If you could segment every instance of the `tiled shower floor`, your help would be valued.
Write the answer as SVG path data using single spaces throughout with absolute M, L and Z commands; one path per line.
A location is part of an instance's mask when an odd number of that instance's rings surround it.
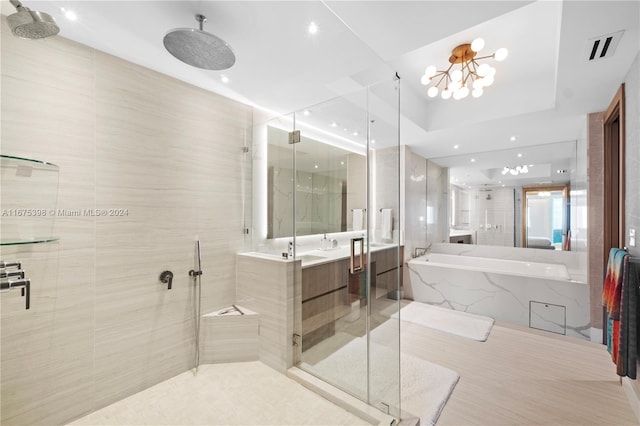
M 365 421 L 328 401 L 292 380 L 259 362 L 201 365 L 196 376 L 190 371 L 186 372 L 77 420 L 71 425 L 368 425 Z

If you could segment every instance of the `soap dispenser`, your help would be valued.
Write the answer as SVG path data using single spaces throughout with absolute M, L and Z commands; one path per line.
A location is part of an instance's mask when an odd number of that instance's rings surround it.
M 320 246 L 321 250 L 327 250 L 329 241 L 327 238 L 326 232 L 325 234 L 324 232 L 324 236 L 322 240 L 321 239 L 321 244 Z

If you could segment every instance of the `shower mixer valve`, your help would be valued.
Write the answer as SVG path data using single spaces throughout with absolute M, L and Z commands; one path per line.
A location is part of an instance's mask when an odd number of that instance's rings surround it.
M 163 283 L 168 284 L 168 290 L 172 289 L 173 272 L 169 271 L 164 271 L 160 274 L 159 280 Z

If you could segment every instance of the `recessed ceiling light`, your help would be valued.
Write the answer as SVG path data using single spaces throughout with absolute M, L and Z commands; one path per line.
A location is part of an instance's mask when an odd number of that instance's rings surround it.
M 354 136 L 358 136 L 360 134 L 356 131 L 355 131 L 351 134 Z
M 505 187 L 505 184 L 502 184 L 502 187 Z
M 502 182 L 503 181 L 499 181 L 497 182 L 501 184 Z
M 511 136 L 510 138 L 510 142 L 511 140 L 512 142 L 517 140 L 517 137 L 515 136 Z
M 71 21 L 76 21 L 78 18 L 77 14 L 74 11 L 70 10 L 66 10 L 65 8 L 61 8 L 61 10 L 64 14 L 66 18 L 67 19 Z
M 346 163 L 343 161 L 341 161 L 340 164 L 343 165 Z
M 313 21 L 309 24 L 308 28 L 308 32 L 311 34 L 316 34 L 318 31 L 318 25 L 314 22 Z
M 332 127 L 337 127 L 337 123 L 335 122 L 333 122 L 329 125 Z
M 346 128 L 347 127 L 343 128 L 343 131 L 347 132 L 349 130 Z
M 523 154 L 522 153 L 518 153 L 517 156 L 518 158 L 519 156 L 519 158 L 523 156 Z
M 534 167 L 534 165 L 533 164 L 529 164 L 529 167 Z
M 314 168 L 317 169 L 318 169 L 319 166 L 318 165 L 314 165 Z
M 455 145 L 454 144 L 453 149 L 459 149 L 459 145 Z
M 477 160 L 475 158 L 470 158 L 472 159 L 469 161 L 474 162 Z
M 230 80 L 228 76 L 223 74 L 220 78 L 222 82 L 226 84 L 229 83 Z
M 371 141 L 371 144 L 375 144 L 376 142 L 375 138 L 374 140 L 373 138 Z
M 308 116 L 312 113 L 307 109 L 306 108 L 303 112 L 303 114 L 306 116 Z

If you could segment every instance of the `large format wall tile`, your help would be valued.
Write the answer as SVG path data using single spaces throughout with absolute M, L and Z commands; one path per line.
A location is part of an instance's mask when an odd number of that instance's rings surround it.
M 100 52 L 96 57 L 96 88 L 97 110 L 96 171 L 97 207 L 105 209 L 126 209 L 126 216 L 97 218 L 96 227 L 96 396 L 98 405 L 104 405 L 179 373 L 194 365 L 194 312 L 196 288 L 187 271 L 194 268 L 196 235 L 201 240 L 203 313 L 235 303 L 235 253 L 242 248 L 244 226 L 241 193 L 242 177 L 239 173 L 245 129 L 250 121 L 250 109 L 244 106 Z M 158 277 L 166 269 L 175 273 L 172 291 L 158 281 Z
M 1 256 L 3 260 L 19 259 L 31 282 L 31 309 L 25 310 L 25 301 L 16 290 L 1 295 L 2 417 L 0 421 L 3 425 L 56 424 L 90 411 L 93 406 L 93 390 L 94 222 L 93 217 L 56 217 L 52 233 L 60 238 L 59 242 L 39 245 L 3 246 Z M 92 209 L 95 205 L 95 159 L 94 52 L 76 43 L 57 37 L 43 44 L 11 36 L 3 16 L 2 21 L 2 154 L 43 160 L 59 165 L 58 209 Z
M 2 247 L 2 259 L 21 259 L 32 283 L 32 307 L 26 312 L 19 290 L 2 294 L 2 424 L 61 424 L 193 367 L 195 352 L 194 320 L 197 289 L 187 272 L 194 267 L 196 237 L 202 242 L 202 313 L 235 303 L 235 253 L 244 249 L 246 237 L 243 233 L 251 206 L 243 205 L 250 183 L 251 154 L 243 152 L 252 120 L 252 108 L 58 37 L 39 42 L 14 38 L 2 20 L 2 154 L 40 159 L 60 165 L 58 209 L 69 211 L 87 209 L 119 209 L 123 215 L 56 217 L 54 231 L 61 241 L 39 246 Z M 164 269 L 175 272 L 172 291 L 158 281 L 158 276 Z
M 283 373 L 293 365 L 293 352 L 292 338 L 294 327 L 289 319 L 294 313 L 294 295 L 301 301 L 301 278 L 300 267 L 294 268 L 294 262 L 282 260 L 276 258 L 270 259 L 240 253 L 237 257 L 237 303 L 242 306 L 260 314 L 259 339 L 259 356 L 261 361 L 273 368 Z M 296 330 L 301 330 L 301 317 L 299 310 L 296 314 Z

